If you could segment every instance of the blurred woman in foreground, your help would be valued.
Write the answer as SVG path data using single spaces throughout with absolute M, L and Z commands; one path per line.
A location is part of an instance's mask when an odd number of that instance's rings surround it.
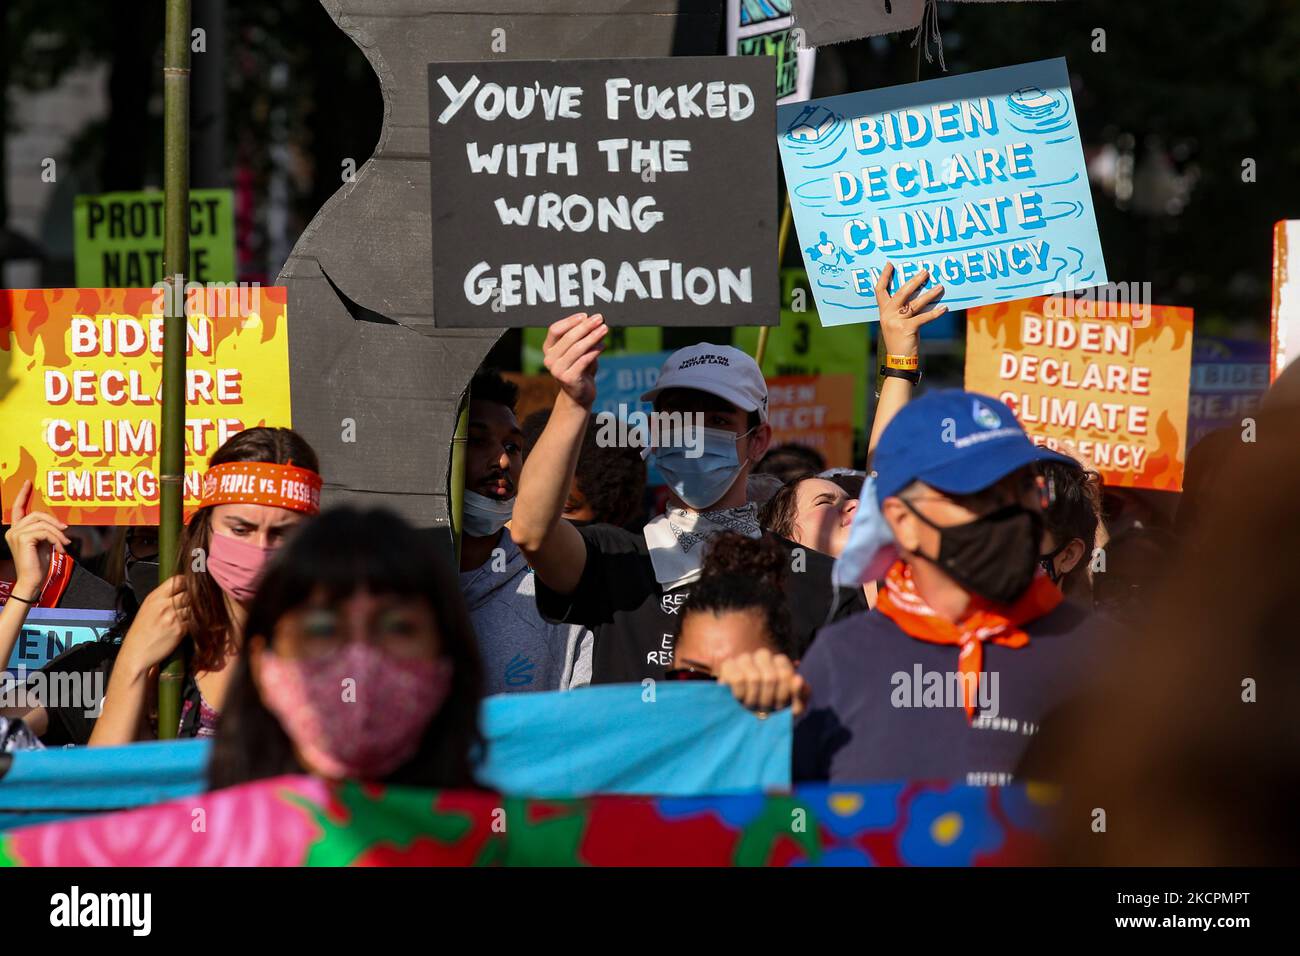
M 471 787 L 483 743 L 477 718 L 482 677 L 476 642 L 456 580 L 425 538 L 391 512 L 340 509 L 327 512 L 306 526 L 271 564 L 249 608 L 245 645 L 228 696 L 209 769 L 210 787 L 217 788 L 279 775 L 304 772 L 331 779 L 367 779 L 430 787 Z

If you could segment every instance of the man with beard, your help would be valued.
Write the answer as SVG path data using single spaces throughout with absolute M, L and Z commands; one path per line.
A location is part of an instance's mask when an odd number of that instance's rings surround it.
M 541 618 L 536 608 L 534 579 L 526 561 L 504 529 L 512 514 L 517 482 L 522 466 L 523 437 L 514 410 L 518 389 L 493 370 L 480 370 L 471 381 L 460 560 L 460 584 L 468 605 L 484 664 L 487 694 L 565 689 L 590 683 L 592 633 L 579 625 L 549 623 Z

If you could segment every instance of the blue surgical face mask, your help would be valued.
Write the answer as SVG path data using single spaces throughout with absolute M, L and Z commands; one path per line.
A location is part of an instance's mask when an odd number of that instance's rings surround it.
M 734 482 L 742 466 L 737 455 L 736 442 L 750 432 L 739 435 L 725 429 L 703 428 L 698 430 L 703 440 L 698 448 L 684 447 L 670 447 L 655 449 L 652 454 L 656 465 L 672 490 L 686 505 L 695 510 L 702 510 L 720 500 Z M 697 457 L 689 457 L 693 450 L 699 450 Z
M 514 498 L 503 500 L 494 499 L 466 490 L 463 497 L 463 506 L 462 521 L 464 533 L 472 537 L 487 537 L 499 532 L 510 519 L 512 514 Z
M 894 536 L 880 509 L 877 499 L 874 477 L 868 477 L 860 491 L 859 505 L 850 528 L 849 536 L 844 548 L 833 567 L 832 578 L 835 585 L 841 587 L 853 587 L 883 578 L 889 567 L 898 557 Z

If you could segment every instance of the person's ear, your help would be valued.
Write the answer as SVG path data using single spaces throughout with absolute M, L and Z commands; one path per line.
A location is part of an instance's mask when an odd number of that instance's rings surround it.
M 895 496 L 889 496 L 881 504 L 882 515 L 889 526 L 898 545 L 902 550 L 910 552 L 918 550 L 920 544 L 916 519 L 901 499 Z
M 1063 576 L 1070 573 L 1084 558 L 1086 554 L 1086 548 L 1084 542 L 1078 538 L 1073 538 L 1056 559 L 1056 567 L 1058 574 Z
M 772 430 L 770 424 L 762 423 L 750 434 L 746 458 L 755 465 L 764 457 L 770 446 L 772 438 Z

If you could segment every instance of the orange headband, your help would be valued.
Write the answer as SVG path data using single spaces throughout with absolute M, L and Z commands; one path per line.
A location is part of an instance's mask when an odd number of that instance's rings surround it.
M 220 464 L 210 468 L 203 477 L 200 508 L 224 504 L 257 504 L 283 508 L 313 515 L 319 513 L 322 479 L 317 473 L 296 466 L 262 462 L 248 462 L 240 461 Z

